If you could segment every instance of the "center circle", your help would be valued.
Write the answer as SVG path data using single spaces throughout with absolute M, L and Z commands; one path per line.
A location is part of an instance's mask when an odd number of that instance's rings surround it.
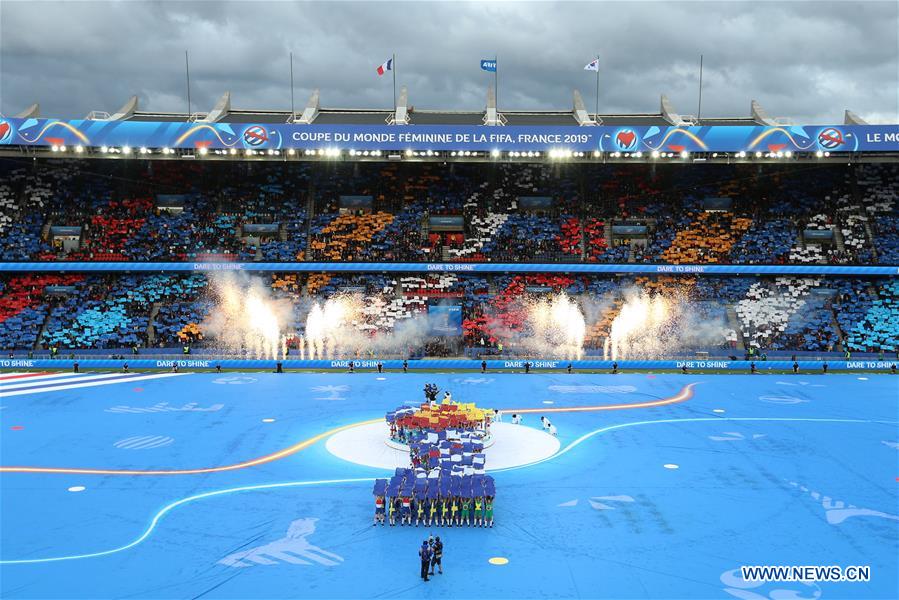
M 357 426 L 337 433 L 327 439 L 326 448 L 331 454 L 343 460 L 365 466 L 394 470 L 399 467 L 406 468 L 410 466 L 409 451 L 399 448 L 399 444 L 389 445 L 389 425 L 385 422 L 376 422 Z M 558 438 L 543 431 L 525 426 L 506 423 L 494 423 L 490 425 L 493 443 L 486 451 L 486 471 L 508 468 L 532 463 L 550 457 L 559 451 L 560 443 Z

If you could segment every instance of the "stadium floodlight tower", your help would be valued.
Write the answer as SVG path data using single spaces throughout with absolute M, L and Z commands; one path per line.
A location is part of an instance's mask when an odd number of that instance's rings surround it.
M 791 120 L 783 117 L 772 117 L 768 115 L 767 111 L 761 106 L 759 102 L 755 100 L 751 100 L 750 114 L 752 119 L 757 123 L 761 125 L 778 127 L 779 126 L 789 126 L 793 124 Z
M 408 112 L 408 91 L 406 86 L 402 87 L 393 112 L 386 117 L 385 122 L 389 125 L 405 125 L 409 123 L 410 119 Z
M 225 92 L 210 112 L 205 115 L 205 118 L 199 120 L 203 122 L 218 122 L 223 120 L 230 114 L 231 108 L 231 96 L 230 92 Z
M 134 95 L 129 98 L 119 110 L 111 115 L 108 112 L 95 110 L 90 112 L 86 117 L 87 120 L 106 121 L 122 121 L 130 119 L 134 114 L 138 107 L 138 96 Z
M 573 114 L 579 126 L 592 126 L 601 124 L 602 122 L 598 114 L 597 114 L 595 119 L 590 116 L 586 109 L 581 95 L 579 91 L 575 89 L 573 92 Z
M 496 104 L 496 89 L 492 86 L 488 86 L 486 110 L 483 119 L 484 124 L 490 126 L 502 126 L 506 124 L 507 120 L 504 115 L 498 112 Z
M 676 112 L 667 96 L 662 93 L 660 101 L 660 108 L 662 116 L 666 121 L 675 126 L 693 126 L 697 124 L 697 119 L 691 115 L 681 115 Z
M 15 115 L 15 118 L 23 119 L 36 118 L 40 118 L 40 107 L 38 103 L 34 103 L 23 111 Z
M 320 110 L 320 89 L 315 89 L 312 93 L 302 113 L 298 115 L 294 112 L 288 118 L 287 123 L 304 124 L 311 124 L 319 114 Z
M 851 110 L 846 109 L 844 115 L 844 125 L 869 125 L 869 123 Z

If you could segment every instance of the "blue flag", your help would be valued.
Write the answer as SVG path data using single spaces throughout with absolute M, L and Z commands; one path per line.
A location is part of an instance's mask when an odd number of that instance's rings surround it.
M 482 59 L 480 62 L 480 69 L 491 72 L 495 72 L 497 68 L 497 61 L 494 59 Z

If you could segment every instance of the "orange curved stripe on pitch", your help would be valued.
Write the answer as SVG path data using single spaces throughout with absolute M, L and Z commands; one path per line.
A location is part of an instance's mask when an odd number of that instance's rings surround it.
M 693 397 L 693 388 L 697 383 L 692 383 L 686 385 L 679 393 L 674 396 L 654 401 L 650 401 L 641 403 L 604 405 L 583 407 L 551 408 L 511 409 L 504 409 L 502 413 L 528 413 L 569 412 L 585 412 L 611 410 L 619 410 L 663 406 L 683 402 Z
M 268 463 L 289 456 L 305 449 L 324 438 L 341 431 L 358 426 L 382 421 L 382 419 L 375 419 L 343 426 L 332 429 L 274 453 L 244 462 L 224 466 L 198 469 L 164 470 L 122 470 L 78 468 L 24 467 L 0 467 L 0 473 L 55 473 L 101 475 L 177 475 L 200 474 L 236 470 Z
M 239 463 L 224 466 L 196 469 L 168 470 L 126 470 L 36 467 L 0 467 L 0 473 L 55 473 L 101 475 L 177 475 L 200 474 L 236 470 L 259 465 L 281 459 L 301 451 L 324 438 L 341 431 L 358 426 L 381 422 L 380 418 L 342 426 L 332 429 L 272 454 Z M 695 382 L 687 385 L 675 396 L 659 400 L 640 403 L 561 408 L 509 409 L 502 411 L 510 413 L 559 412 L 582 412 L 656 407 L 682 402 L 692 398 Z

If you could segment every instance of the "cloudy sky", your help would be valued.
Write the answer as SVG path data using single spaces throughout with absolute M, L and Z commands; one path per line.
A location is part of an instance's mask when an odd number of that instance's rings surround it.
M 845 107 L 874 122 L 899 123 L 899 4 L 895 0 L 878 2 L 773 1 L 643 2 L 280 2 L 82 1 L 0 0 L 0 113 L 11 115 L 38 101 L 44 116 L 80 118 L 92 110 L 115 111 L 130 95 L 138 94 L 142 110 L 183 111 L 187 108 L 183 50 L 190 50 L 192 110 L 208 111 L 223 92 L 230 89 L 234 108 L 290 109 L 289 52 L 294 52 L 296 105 L 303 106 L 312 89 L 320 87 L 324 107 L 389 107 L 392 103 L 391 79 L 375 75 L 376 66 L 395 52 L 397 57 L 397 84 L 409 86 L 411 104 L 420 109 L 482 110 L 491 76 L 479 69 L 479 59 L 499 56 L 500 108 L 543 109 L 571 107 L 571 89 L 580 89 L 589 108 L 594 104 L 595 76 L 581 69 L 597 53 L 601 56 L 600 112 L 658 112 L 659 93 L 667 93 L 680 114 L 696 114 L 699 56 L 704 55 L 702 116 L 744 116 L 753 97 L 775 116 L 786 116 L 802 123 L 840 123 Z

